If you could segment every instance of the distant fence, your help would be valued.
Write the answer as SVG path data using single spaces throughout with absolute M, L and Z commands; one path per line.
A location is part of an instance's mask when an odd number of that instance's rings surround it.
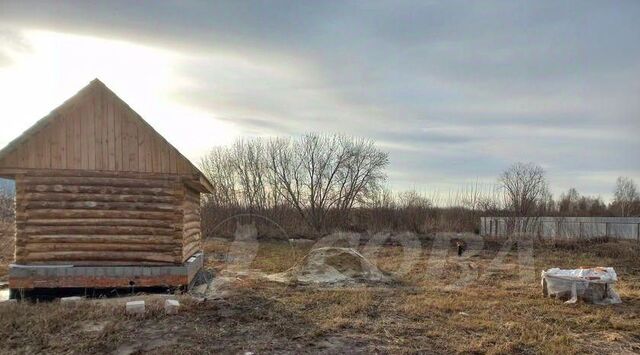
M 548 238 L 557 238 L 576 239 L 602 237 L 636 240 L 640 243 L 640 217 L 481 217 L 480 233 L 484 236 L 506 236 L 514 232 L 518 232 Z

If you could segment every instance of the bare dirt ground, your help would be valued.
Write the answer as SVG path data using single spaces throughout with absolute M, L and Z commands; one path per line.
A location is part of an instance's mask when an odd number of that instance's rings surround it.
M 385 284 L 358 284 L 334 286 L 295 285 L 272 282 L 259 277 L 237 275 L 220 284 L 213 298 L 200 303 L 186 295 L 178 296 L 183 305 L 178 315 L 166 316 L 162 310 L 163 298 L 159 296 L 136 296 L 147 300 L 147 313 L 140 317 L 124 315 L 124 305 L 128 299 L 91 300 L 70 304 L 56 302 L 0 304 L 0 353 L 152 353 L 156 354 L 193 353 L 373 353 L 627 353 L 640 353 L 640 246 L 634 242 L 611 242 L 577 247 L 573 245 L 560 246 L 536 245 L 534 252 L 535 267 L 529 278 L 523 279 L 518 271 L 517 252 L 511 251 L 498 266 L 490 267 L 500 248 L 500 243 L 485 243 L 484 249 L 475 256 L 459 259 L 452 248 L 441 262 L 448 267 L 442 269 L 434 268 L 432 253 L 442 255 L 442 250 L 431 250 L 432 240 L 424 238 L 410 271 Z M 542 297 L 539 281 L 540 271 L 551 267 L 601 266 L 614 266 L 619 276 L 617 289 L 623 301 L 621 305 L 599 306 L 582 303 L 567 306 L 561 301 Z M 282 242 L 263 242 L 251 267 L 265 273 L 281 272 L 293 265 L 293 259 L 303 257 L 310 247 Z M 403 249 L 399 246 L 385 245 L 377 254 L 375 262 L 381 270 L 391 274 L 399 269 Z M 210 255 L 225 255 L 228 242 L 217 240 L 206 244 Z M 223 258 L 211 257 L 208 266 L 218 270 L 224 267 Z M 468 277 L 468 283 L 459 287 L 450 287 L 458 282 Z

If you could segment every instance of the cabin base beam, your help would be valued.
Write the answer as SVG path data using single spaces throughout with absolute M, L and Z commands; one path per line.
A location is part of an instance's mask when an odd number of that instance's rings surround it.
M 203 254 L 200 252 L 195 254 L 181 265 L 139 266 L 99 266 L 49 265 L 22 265 L 14 264 L 10 265 L 9 278 L 9 286 L 13 293 L 23 290 L 47 288 L 116 288 L 139 287 L 187 287 L 203 265 Z

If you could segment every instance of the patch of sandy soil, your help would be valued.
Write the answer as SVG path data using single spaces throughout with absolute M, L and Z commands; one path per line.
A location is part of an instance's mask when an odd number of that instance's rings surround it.
M 357 251 L 351 248 L 333 247 L 323 247 L 312 250 L 299 262 L 289 269 L 280 273 L 270 274 L 259 270 L 231 268 L 219 271 L 214 276 L 213 271 L 209 274 L 202 273 L 198 276 L 199 282 L 190 290 L 190 294 L 197 298 L 204 299 L 217 299 L 227 297 L 232 287 L 237 284 L 249 280 L 265 280 L 294 285 L 298 284 L 305 285 L 316 285 L 321 284 L 327 286 L 334 285 L 338 286 L 387 282 L 391 281 L 390 277 L 381 272 L 377 267 Z
M 272 281 L 287 283 L 314 284 L 360 283 L 369 282 L 385 282 L 390 281 L 390 278 L 382 273 L 375 265 L 368 260 L 357 251 L 351 248 L 331 247 L 323 247 L 312 250 L 299 262 L 290 269 L 284 272 L 275 274 L 268 275 L 267 278 Z

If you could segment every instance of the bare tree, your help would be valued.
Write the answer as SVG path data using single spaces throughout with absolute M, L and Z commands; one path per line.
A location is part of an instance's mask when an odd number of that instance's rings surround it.
M 264 210 L 269 207 L 268 193 L 266 185 L 266 175 L 267 171 L 265 157 L 265 143 L 261 140 L 257 139 L 255 140 L 238 140 L 233 146 L 231 150 L 231 163 L 233 168 L 237 175 L 237 180 L 243 204 L 251 210 Z
M 7 224 L 12 223 L 14 215 L 14 196 L 13 189 L 4 181 L 0 180 L 0 224 Z
M 548 194 L 548 185 L 545 176 L 545 172 L 543 168 L 533 163 L 521 163 L 519 162 L 514 164 L 501 174 L 499 178 L 499 183 L 505 191 L 506 205 L 513 215 L 515 224 L 511 228 L 517 228 L 519 232 L 528 231 L 529 226 L 535 219 L 535 215 L 540 204 L 544 202 L 545 198 Z
M 386 177 L 384 169 L 388 164 L 388 154 L 375 148 L 373 141 L 361 139 L 354 139 L 341 137 L 341 143 L 349 153 L 346 161 L 345 168 L 338 172 L 339 189 L 337 207 L 341 213 L 346 214 L 345 212 L 354 207 L 355 203 L 365 204 L 375 196 L 379 192 L 383 190 L 381 182 L 385 181 Z
M 14 218 L 15 214 L 14 203 L 14 189 L 1 179 L 0 180 L 0 264 L 6 265 L 13 259 L 14 245 L 15 240 L 14 235 Z
M 331 211 L 339 223 L 344 223 L 351 209 L 358 204 L 364 204 L 376 195 L 386 177 L 383 171 L 388 164 L 388 155 L 377 149 L 372 141 L 339 135 L 308 134 L 298 138 L 289 138 L 237 140 L 232 146 L 214 148 L 201 162 L 201 168 L 213 184 L 214 190 L 208 201 L 210 206 L 226 208 L 230 206 L 250 211 L 271 212 L 280 209 L 295 210 L 312 229 L 318 232 L 325 229 L 325 222 Z
M 336 135 L 308 134 L 295 140 L 280 139 L 272 141 L 268 150 L 268 164 L 272 177 L 271 181 L 275 191 L 294 207 L 313 229 L 319 232 L 325 228 L 325 220 L 330 210 L 337 210 L 339 215 L 346 216 L 348 211 L 358 202 L 364 202 L 368 194 L 379 189 L 385 178 L 384 169 L 388 164 L 388 155 L 378 150 L 371 141 Z
M 575 188 L 570 188 L 566 193 L 562 193 L 560 197 L 559 204 L 559 212 L 564 216 L 570 216 L 575 215 L 578 209 L 578 205 L 581 198 L 580 194 L 578 192 Z
M 558 211 L 561 216 L 601 216 L 606 215 L 606 206 L 599 196 L 588 196 L 580 195 L 575 188 L 570 188 L 566 193 L 562 193 L 557 203 Z
M 631 216 L 637 213 L 638 205 L 640 205 L 640 196 L 636 184 L 631 178 L 625 177 L 617 177 L 616 186 L 614 193 L 614 197 L 613 206 L 615 210 L 619 211 L 620 216 L 626 217 Z
M 432 207 L 432 202 L 427 198 L 414 190 L 397 193 L 397 207 L 403 212 L 398 214 L 397 219 L 401 220 L 403 227 L 408 229 L 413 232 L 418 233 L 423 233 L 427 222 L 427 216 L 429 211 Z
M 238 193 L 239 188 L 238 183 L 237 173 L 234 168 L 236 165 L 232 160 L 231 150 L 226 147 L 218 147 L 213 149 L 205 156 L 201 160 L 200 167 L 203 172 L 211 182 L 213 187 L 213 193 L 206 196 L 207 200 L 215 205 L 222 206 L 239 206 L 240 204 Z

